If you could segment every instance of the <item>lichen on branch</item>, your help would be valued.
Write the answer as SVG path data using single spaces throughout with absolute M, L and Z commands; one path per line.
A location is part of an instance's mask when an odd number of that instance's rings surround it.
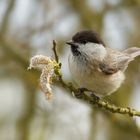
M 36 68 L 41 68 L 42 70 L 42 72 L 40 78 L 40 83 L 42 91 L 45 93 L 47 99 L 52 99 L 53 95 L 52 88 L 53 84 L 57 81 L 58 82 L 73 95 L 78 99 L 82 100 L 90 104 L 99 107 L 97 108 L 102 108 L 113 113 L 126 114 L 130 116 L 139 116 L 140 118 L 140 112 L 137 111 L 128 107 L 125 108 L 116 106 L 113 104 L 111 104 L 103 99 L 96 96 L 92 94 L 92 92 L 87 89 L 84 89 L 81 93 L 81 90 L 75 88 L 72 83 L 67 84 L 63 79 L 62 77 L 61 68 L 61 63 L 59 62 L 59 58 L 57 53 L 56 46 L 57 45 L 55 41 L 53 41 L 53 50 L 55 58 L 56 59 L 53 59 L 49 57 L 41 55 L 37 55 L 31 58 L 29 68 L 27 69 Z

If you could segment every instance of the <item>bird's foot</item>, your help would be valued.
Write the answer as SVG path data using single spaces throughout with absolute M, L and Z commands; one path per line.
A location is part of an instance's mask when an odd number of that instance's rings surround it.
M 84 88 L 82 88 L 78 89 L 82 92 L 83 95 L 84 93 L 85 92 L 90 92 L 90 94 L 88 93 L 88 94 L 93 100 L 98 101 L 100 98 L 96 95 L 95 95 L 94 91 Z
M 100 98 L 94 94 L 94 92 L 85 88 L 79 88 L 77 92 L 75 93 L 75 97 L 81 99 L 84 97 L 84 92 L 89 92 L 88 95 L 88 97 L 89 95 L 91 99 L 95 101 L 99 101 Z
M 97 97 L 93 91 L 92 91 L 90 95 L 91 98 L 96 101 L 99 101 L 100 98 L 98 96 Z
M 75 93 L 74 94 L 76 98 L 82 99 L 84 95 L 84 91 L 87 91 L 87 89 L 83 88 L 78 88 L 77 92 Z

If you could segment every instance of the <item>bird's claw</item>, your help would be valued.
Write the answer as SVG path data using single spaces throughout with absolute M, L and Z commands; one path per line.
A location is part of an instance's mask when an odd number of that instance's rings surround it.
M 84 93 L 85 89 L 86 88 L 79 88 L 75 94 L 75 97 L 80 99 L 83 98 Z
M 85 88 L 79 88 L 77 92 L 76 94 L 75 92 L 75 97 L 79 98 L 79 99 L 83 98 L 84 94 L 85 91 L 90 92 L 89 96 L 95 101 L 98 101 L 100 98 L 94 94 L 94 92 Z
M 92 97 L 92 99 L 96 100 L 94 101 L 98 101 L 100 98 L 97 96 L 92 92 L 91 93 L 90 97 Z

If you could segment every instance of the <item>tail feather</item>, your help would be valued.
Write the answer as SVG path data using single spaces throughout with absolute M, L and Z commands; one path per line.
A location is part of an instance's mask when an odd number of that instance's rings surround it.
M 129 48 L 123 51 L 124 54 L 127 54 L 125 55 L 129 57 L 126 61 L 123 66 L 123 69 L 121 70 L 125 71 L 127 68 L 129 63 L 135 59 L 135 57 L 139 56 L 140 54 L 140 48 L 134 47 L 130 48 Z
M 130 55 L 130 56 L 132 60 L 136 57 L 140 55 L 140 48 L 136 47 L 132 47 L 132 48 L 127 49 L 122 52 L 125 53 L 129 55 Z

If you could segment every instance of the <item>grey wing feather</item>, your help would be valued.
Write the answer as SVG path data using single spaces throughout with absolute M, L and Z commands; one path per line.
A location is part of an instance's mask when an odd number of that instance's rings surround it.
M 118 70 L 118 69 L 110 66 L 106 63 L 107 64 L 103 63 L 100 63 L 99 67 L 102 72 L 107 75 L 109 75 L 117 72 Z
M 99 64 L 99 67 L 102 72 L 106 74 L 113 74 L 120 70 L 123 71 L 125 71 L 128 66 L 129 62 L 132 62 L 130 61 L 134 60 L 134 58 L 140 55 L 140 48 L 135 47 L 131 47 L 133 48 L 130 48 L 126 50 L 125 50 L 122 52 L 115 51 L 110 49 L 110 51 L 109 49 L 110 53 L 104 60 L 104 61 Z
M 123 71 L 127 68 L 130 58 L 130 56 L 126 54 L 124 55 L 125 54 L 111 49 L 108 51 L 110 52 L 106 58 L 101 62 L 99 66 L 102 72 L 106 74 L 113 74 L 120 70 Z
M 110 58 L 110 60 L 107 60 L 107 59 L 102 62 L 104 63 L 100 63 L 100 67 L 101 71 L 105 73 L 106 74 L 113 74 L 120 70 L 124 71 L 127 67 L 129 62 L 130 57 L 126 56 L 122 55 L 124 56 L 119 56 L 115 58 Z

